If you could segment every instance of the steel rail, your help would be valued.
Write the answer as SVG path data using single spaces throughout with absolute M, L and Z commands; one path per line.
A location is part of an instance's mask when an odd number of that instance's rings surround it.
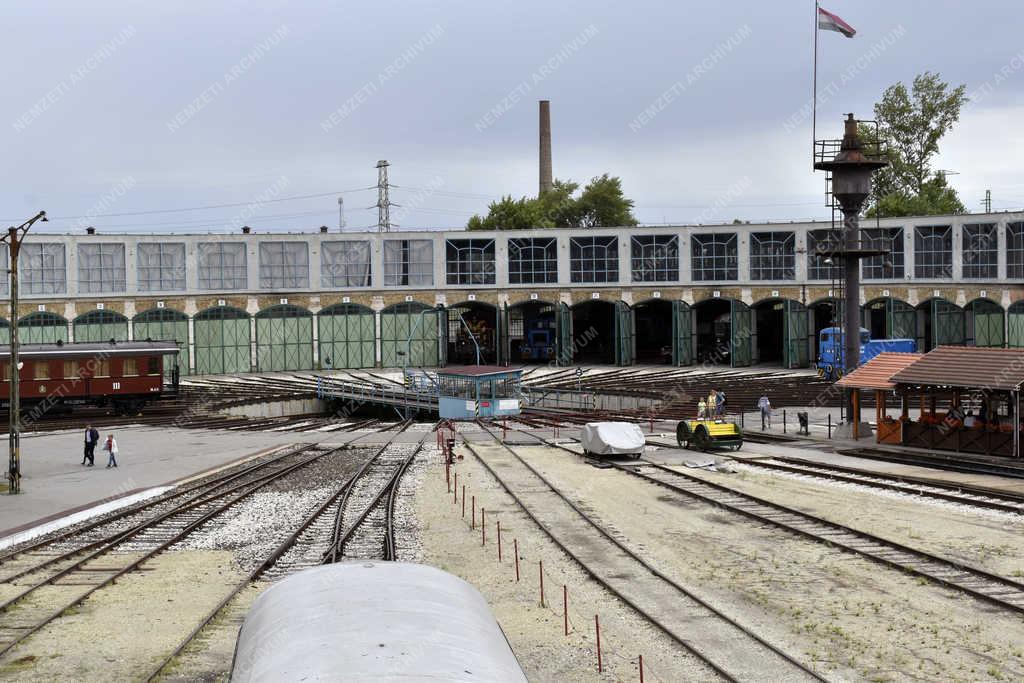
M 565 494 L 527 462 L 511 447 L 485 428 L 489 435 L 598 533 L 644 568 L 648 572 L 669 585 L 683 596 L 696 603 L 802 672 L 819 681 L 828 681 L 822 675 L 814 671 L 777 646 L 768 641 L 746 626 L 740 623 L 666 575 L 625 545 L 584 511 Z M 575 553 L 525 505 L 522 500 L 469 443 L 464 441 L 465 446 L 491 475 L 516 502 L 524 512 L 558 547 L 570 557 L 589 575 L 609 591 L 724 678 L 730 681 L 740 680 L 728 671 L 727 664 L 716 662 L 712 655 L 702 652 L 694 645 L 674 632 L 658 618 L 650 614 L 607 581 Z
M 189 645 L 231 602 L 249 586 L 256 581 L 295 545 L 303 533 L 334 504 L 353 487 L 359 476 L 359 472 L 353 475 L 326 500 L 307 516 L 300 526 L 275 548 L 267 558 L 241 581 L 212 609 L 204 617 L 199 623 L 144 679 L 148 683 L 156 679 Z M 394 440 L 401 432 L 396 432 L 369 460 L 375 459 L 387 448 L 393 444 Z
M 185 496 L 198 490 L 202 490 L 207 493 L 258 470 L 274 464 L 287 457 L 299 454 L 314 447 L 314 444 L 305 444 L 273 455 L 268 459 L 257 463 L 245 466 L 240 471 L 232 468 L 217 474 L 211 479 L 202 479 L 182 488 L 175 488 L 161 495 L 118 509 L 91 522 L 75 524 L 57 531 L 55 536 L 48 534 L 35 541 L 31 541 L 26 545 L 16 545 L 8 552 L 0 556 L 0 567 L 11 559 L 53 544 L 63 542 L 76 535 L 139 513 L 151 508 Z M 5 582 L 14 577 L 0 577 L 0 581 Z M 285 445 L 280 449 L 288 449 Z
M 326 455 L 344 449 L 340 447 L 289 466 L 263 478 L 233 498 L 208 511 L 176 533 L 170 538 L 118 570 L 73 599 L 70 603 L 57 609 L 29 627 L 18 627 L 11 629 L 24 631 L 0 648 L 0 658 L 19 644 L 61 616 L 68 610 L 81 603 L 90 596 L 128 573 L 137 569 L 144 563 L 185 538 L 195 530 L 264 487 L 294 471 L 303 467 Z M 85 560 L 76 563 L 76 567 L 112 548 L 115 544 L 95 553 Z M 52 578 L 41 584 L 34 586 L 32 590 L 51 582 Z M 65 575 L 68 570 L 63 570 L 59 576 Z M 26 594 L 16 596 L 19 600 Z M 6 608 L 12 601 L 8 601 L 4 606 Z M 245 488 L 244 484 L 237 488 Z
M 863 531 L 720 484 L 643 459 L 640 466 L 650 467 L 661 473 L 673 476 L 687 483 L 685 487 L 636 470 L 636 466 L 607 461 L 612 467 L 669 489 L 742 515 L 761 523 L 766 523 L 824 544 L 842 549 L 959 591 L 1009 610 L 1024 614 L 1024 583 L 993 573 L 972 565 L 941 556 Z M 547 445 L 562 449 L 578 457 L 584 455 L 562 445 L 541 440 Z

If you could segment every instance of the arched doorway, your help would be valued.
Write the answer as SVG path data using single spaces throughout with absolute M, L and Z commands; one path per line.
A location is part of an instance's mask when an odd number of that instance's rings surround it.
M 102 310 L 94 310 L 77 316 L 73 322 L 73 335 L 76 342 L 105 342 L 112 339 L 116 341 L 126 341 L 128 337 L 128 319 L 123 315 L 114 311 Z
M 250 346 L 251 341 L 250 324 L 250 316 L 246 311 L 230 306 L 218 306 L 201 311 L 194 316 L 195 356 L 196 374 L 248 373 L 252 368 Z
M 674 342 L 677 336 L 674 332 L 673 302 L 662 299 L 650 299 L 633 305 L 636 336 L 636 362 L 648 364 L 671 364 L 675 362 Z
M 752 313 L 750 307 L 738 300 L 723 298 L 711 298 L 697 303 L 693 306 L 696 326 L 696 356 L 698 361 L 710 365 L 727 365 L 735 367 L 749 366 L 751 362 L 752 322 Z
M 324 369 L 345 368 L 368 368 L 375 366 L 375 318 L 373 310 L 364 306 L 349 303 L 330 306 L 321 310 L 317 315 L 318 323 L 319 362 Z
M 508 307 L 507 316 L 509 348 L 509 358 L 512 363 L 548 363 L 556 360 L 557 346 L 557 307 L 554 303 L 537 300 L 533 300 L 518 303 Z
M 498 307 L 488 303 L 467 301 L 452 306 L 446 310 L 447 316 L 446 342 L 447 350 L 447 364 L 458 365 L 471 365 L 477 363 L 476 347 L 479 346 L 480 364 L 488 365 L 497 364 L 498 322 Z
M 808 363 L 808 310 L 803 304 L 795 300 L 779 298 L 769 298 L 756 303 L 752 306 L 753 317 L 752 344 L 753 362 L 764 364 L 776 364 L 788 368 L 806 367 Z
M 1011 304 L 1007 312 L 1007 346 L 1013 348 L 1024 348 L 1024 299 Z
M 179 374 L 184 375 L 189 374 L 188 318 L 186 314 L 176 310 L 165 308 L 154 308 L 138 314 L 132 319 L 133 339 L 138 340 L 169 341 L 176 341 L 180 350 L 176 359 L 164 358 L 164 375 L 171 376 L 173 366 L 177 363 Z
M 819 342 L 821 333 L 824 329 L 841 326 L 844 307 L 844 302 L 834 297 L 827 297 L 812 302 L 808 307 L 808 330 L 810 354 L 812 359 L 817 360 L 819 352 Z
M 22 317 L 18 322 L 19 342 L 25 344 L 44 344 L 68 341 L 68 321 L 63 317 L 57 314 L 49 312 L 35 312 Z
M 601 300 L 589 300 L 570 306 L 572 335 L 570 340 L 572 362 L 579 364 L 595 364 L 612 365 L 617 363 L 616 342 L 617 319 L 621 317 L 615 304 Z
M 890 297 L 881 297 L 867 302 L 862 309 L 863 326 L 868 330 L 871 339 L 915 339 L 917 326 L 915 309 L 911 305 L 904 301 Z
M 312 313 L 304 308 L 288 304 L 279 304 L 259 311 L 256 315 L 256 371 L 309 370 L 313 368 L 313 344 Z
M 964 321 L 964 311 L 957 305 L 945 299 L 936 297 L 927 300 L 918 305 L 916 309 L 917 323 L 917 347 L 919 351 L 927 352 L 939 345 L 963 345 L 965 336 Z
M 442 311 L 418 302 L 402 302 L 387 307 L 381 311 L 381 343 L 382 363 L 383 367 L 435 367 L 442 364 L 439 339 L 442 316 Z
M 965 344 L 981 347 L 1003 347 L 1005 343 L 1004 326 L 1005 320 L 1004 311 L 1001 305 L 987 298 L 979 298 L 968 302 L 964 309 Z

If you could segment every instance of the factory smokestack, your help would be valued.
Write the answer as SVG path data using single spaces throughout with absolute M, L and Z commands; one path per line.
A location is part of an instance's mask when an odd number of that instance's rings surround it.
M 551 143 L 550 101 L 542 99 L 539 103 L 539 193 L 542 194 L 551 189 L 553 185 Z

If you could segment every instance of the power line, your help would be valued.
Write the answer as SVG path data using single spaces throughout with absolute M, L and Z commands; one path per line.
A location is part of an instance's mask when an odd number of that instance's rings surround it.
M 172 213 L 250 206 L 257 203 L 262 204 L 317 198 L 374 189 L 376 185 L 367 187 L 358 188 L 322 193 L 295 196 L 235 203 L 230 203 L 192 207 L 103 214 L 91 214 L 71 216 L 55 216 L 50 220 L 72 220 L 85 218 L 87 219 L 146 215 Z M 17 219 L 0 219 L 6 223 Z

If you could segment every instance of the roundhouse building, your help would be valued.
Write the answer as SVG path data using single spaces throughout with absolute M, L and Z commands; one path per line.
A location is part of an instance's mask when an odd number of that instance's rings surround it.
M 817 333 L 836 318 L 839 292 L 832 290 L 835 265 L 815 253 L 829 238 L 830 224 L 814 222 L 492 232 L 422 231 L 351 233 L 135 234 L 31 235 L 21 251 L 19 328 L 24 342 L 172 339 L 179 341 L 181 373 L 204 374 L 327 368 L 359 368 L 475 362 L 476 350 L 466 331 L 472 329 L 483 363 L 542 362 L 613 364 L 648 363 L 806 366 L 815 359 Z M 891 257 L 870 259 L 863 263 L 862 320 L 873 338 L 916 338 L 922 351 L 939 344 L 1024 347 L 1024 216 L 994 213 L 890 219 L 864 224 L 865 237 L 891 250 Z M 0 324 L 0 340 L 9 336 L 10 310 Z

